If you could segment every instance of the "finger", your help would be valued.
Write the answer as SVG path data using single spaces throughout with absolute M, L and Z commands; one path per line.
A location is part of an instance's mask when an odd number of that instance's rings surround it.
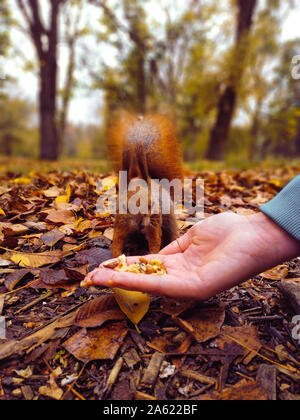
M 155 295 L 160 295 L 167 294 L 170 290 L 174 289 L 174 277 L 169 275 L 149 275 L 114 271 L 110 269 L 100 267 L 91 272 L 81 284 L 81 286 L 85 286 L 86 284 L 85 280 L 87 280 L 88 285 L 93 285 L 97 286 L 99 285 L 114 288 L 116 287 L 128 290 L 146 292 Z
M 168 255 L 173 254 L 182 253 L 188 248 L 191 243 L 192 236 L 189 229 L 189 231 L 179 238 L 178 238 L 160 251 L 160 254 L 164 255 Z

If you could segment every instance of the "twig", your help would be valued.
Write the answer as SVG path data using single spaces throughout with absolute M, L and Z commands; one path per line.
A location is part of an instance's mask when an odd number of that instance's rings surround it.
M 72 392 L 74 391 L 73 388 L 82 374 L 86 366 L 86 364 L 84 364 L 76 379 L 75 379 L 71 385 L 69 385 L 67 390 L 63 395 L 61 398 L 61 400 L 65 400 L 64 399 L 69 392 L 72 391 Z

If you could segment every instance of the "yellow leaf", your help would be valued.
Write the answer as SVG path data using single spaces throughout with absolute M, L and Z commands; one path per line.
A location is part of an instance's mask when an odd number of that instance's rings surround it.
M 133 322 L 136 326 L 148 311 L 151 300 L 150 296 L 146 294 L 141 292 L 129 291 L 117 288 L 112 288 L 115 298 L 121 309 L 132 322 Z
M 97 213 L 96 216 L 98 218 L 105 218 L 110 216 L 112 215 L 108 212 L 106 213 L 101 213 L 103 214 Z
M 71 195 L 71 188 L 70 184 L 67 186 L 66 195 L 60 196 L 55 199 L 55 202 L 56 204 L 61 203 L 69 203 Z
M 80 224 L 84 221 L 84 218 L 80 217 L 79 219 L 75 221 L 74 226 L 76 229 L 77 229 Z
M 26 267 L 37 268 L 49 264 L 53 264 L 61 260 L 62 255 L 62 251 L 48 251 L 50 252 L 37 253 L 35 254 L 19 252 L 9 252 L 3 255 L 2 254 L 2 258 L 10 260 L 22 267 Z
M 31 183 L 31 179 L 29 178 L 23 177 L 19 177 L 21 178 L 15 178 L 13 181 L 14 183 L 25 184 L 27 185 Z
M 83 232 L 91 228 L 91 224 L 92 224 L 91 220 L 86 220 L 82 218 L 81 218 L 77 220 L 74 225 L 75 227 L 78 232 Z
M 278 179 L 272 179 L 268 182 L 271 184 L 277 187 L 281 187 L 282 185 L 281 181 Z
M 0 215 L 6 216 L 6 214 L 4 210 L 0 207 Z

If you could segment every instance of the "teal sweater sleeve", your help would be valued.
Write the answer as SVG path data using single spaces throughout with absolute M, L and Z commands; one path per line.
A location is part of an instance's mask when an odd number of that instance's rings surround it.
M 293 237 L 300 242 L 300 175 L 299 175 L 291 181 L 277 196 L 267 203 L 261 206 L 260 209 L 263 213 L 270 217 L 274 222 L 280 226 Z

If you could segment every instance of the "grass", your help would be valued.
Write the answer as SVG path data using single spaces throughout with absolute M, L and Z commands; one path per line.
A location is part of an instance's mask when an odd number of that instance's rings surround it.
M 92 173 L 107 173 L 110 169 L 109 162 L 104 160 L 98 160 L 72 159 L 61 159 L 56 162 L 44 161 L 32 159 L 22 158 L 9 158 L 0 156 L 0 174 L 3 174 L 7 172 L 11 172 L 17 175 L 24 175 L 28 174 L 32 171 L 40 173 L 47 173 L 53 171 L 65 171 L 86 170 Z
M 0 156 L 0 175 L 2 175 L 9 171 L 17 176 L 29 174 L 32 171 L 40 173 L 45 173 L 53 171 L 66 171 L 85 170 L 94 173 L 106 173 L 111 170 L 109 162 L 105 160 L 89 159 L 81 159 L 77 158 L 71 159 L 61 159 L 56 162 L 52 162 L 23 158 L 9 158 Z M 285 159 L 275 159 L 271 158 L 261 162 L 254 162 L 238 159 L 232 159 L 220 162 L 213 162 L 205 160 L 201 160 L 193 162 L 189 162 L 185 164 L 186 168 L 193 171 L 212 170 L 210 171 L 231 170 L 258 169 L 266 169 L 282 168 L 288 166 L 300 167 L 300 159 L 289 160 Z

